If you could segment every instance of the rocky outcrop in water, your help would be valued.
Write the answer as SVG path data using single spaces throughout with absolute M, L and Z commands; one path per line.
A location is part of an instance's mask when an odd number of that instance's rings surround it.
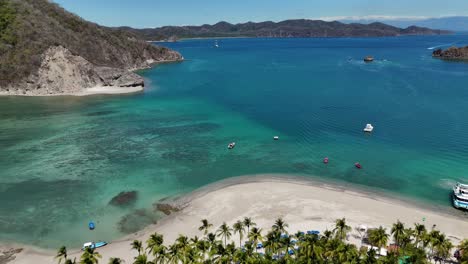
M 154 205 L 155 209 L 162 212 L 166 215 L 170 215 L 171 213 L 180 211 L 181 209 L 180 207 L 174 204 L 161 202 L 159 202 Z
M 119 231 L 126 234 L 136 232 L 144 228 L 149 225 L 157 223 L 157 215 L 145 209 L 138 209 L 122 217 L 118 223 L 118 227 Z
M 132 204 L 135 203 L 135 202 L 137 198 L 137 192 L 135 191 L 129 191 L 127 192 L 120 192 L 119 194 L 112 198 L 110 202 L 109 203 L 110 205 L 119 206 L 127 206 Z
M 439 49 L 435 50 L 432 55 L 433 57 L 448 60 L 468 60 L 468 46 L 464 46 L 466 47 L 451 47 L 445 50 Z

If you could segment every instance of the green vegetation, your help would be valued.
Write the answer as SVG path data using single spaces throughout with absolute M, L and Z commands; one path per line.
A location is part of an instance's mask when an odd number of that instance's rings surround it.
M 232 24 L 225 22 L 220 22 L 213 25 L 191 26 L 168 26 L 157 28 L 135 29 L 127 27 L 121 27 L 123 29 L 139 35 L 146 40 L 162 40 L 173 41 L 179 38 L 214 37 L 375 37 L 388 36 L 411 35 L 423 35 L 446 34 L 451 32 L 440 30 L 435 30 L 413 26 L 404 29 L 380 23 L 362 24 L 355 23 L 347 24 L 335 21 L 330 22 L 318 20 L 299 19 L 282 21 L 277 23 L 269 21 L 261 22 L 257 23 L 251 22 L 236 24 Z
M 14 34 L 15 30 L 15 24 L 16 16 L 14 8 L 5 0 L 0 0 L 0 43 L 3 45 L 16 45 L 16 35 Z
M 71 51 L 73 55 L 78 55 L 98 66 L 105 66 L 117 68 L 132 68 L 143 63 L 149 58 L 161 58 L 170 50 L 166 48 L 156 47 L 136 38 L 134 34 L 124 31 L 104 27 L 88 22 L 77 16 L 68 12 L 59 6 L 47 0 L 0 0 L 0 87 L 17 84 L 38 71 L 42 61 L 42 56 L 49 47 L 61 45 Z
M 190 239 L 186 236 L 180 235 L 172 245 L 166 246 L 162 235 L 157 233 L 151 235 L 146 242 L 147 247 L 143 248 L 143 242 L 136 240 L 131 243 L 132 249 L 138 250 L 138 255 L 134 260 L 133 264 L 182 263 L 282 263 L 317 264 L 334 264 L 338 263 L 357 264 L 386 264 L 409 263 L 420 264 L 444 262 L 450 259 L 454 246 L 443 233 L 434 229 L 428 232 L 424 225 L 416 223 L 413 228 L 407 228 L 399 221 L 391 227 L 391 235 L 387 233 L 385 228 L 370 229 L 367 233 L 369 242 L 373 247 L 386 248 L 390 239 L 395 243 L 390 245 L 386 256 L 380 256 L 378 251 L 372 249 L 368 250 L 364 245 L 360 250 L 354 245 L 346 242 L 351 229 L 344 218 L 336 220 L 333 231 L 325 230 L 322 235 L 299 232 L 293 235 L 288 234 L 288 224 L 281 218 L 276 220 L 270 231 L 263 235 L 262 229 L 255 227 L 255 223 L 249 218 L 235 222 L 232 228 L 225 223 L 220 226 L 215 234 L 208 230 L 213 226 L 208 220 L 204 219 L 199 229 L 205 237 L 201 238 L 196 236 Z M 79 264 L 97 263 L 101 256 L 94 250 L 87 248 L 81 257 Z M 459 261 L 464 264 L 468 263 L 468 240 L 463 240 L 458 247 L 460 254 Z M 56 256 L 58 263 L 77 263 L 67 259 L 66 247 L 61 247 Z M 237 248 L 235 243 L 230 241 L 233 232 L 239 235 L 240 244 Z M 124 263 L 120 258 L 111 258 L 108 264 Z M 247 229 L 247 241 L 243 241 L 244 233 Z

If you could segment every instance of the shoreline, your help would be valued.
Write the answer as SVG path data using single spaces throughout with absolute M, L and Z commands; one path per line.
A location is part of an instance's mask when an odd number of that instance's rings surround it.
M 372 190 L 368 191 L 345 184 L 333 183 L 301 177 L 296 175 L 276 174 L 261 174 L 263 175 L 241 176 L 227 179 L 204 186 L 187 194 L 166 199 L 161 202 L 180 208 L 180 211 L 171 214 L 161 219 L 157 224 L 148 226 L 142 230 L 113 241 L 107 246 L 99 249 L 105 263 L 109 257 L 120 257 L 131 263 L 136 253 L 131 251 L 130 242 L 136 239 L 145 242 L 148 236 L 155 232 L 163 234 L 166 242 L 172 243 L 180 233 L 188 236 L 201 235 L 197 228 L 201 219 L 206 218 L 215 225 L 213 231 L 224 221 L 231 225 L 235 221 L 245 216 L 250 216 L 261 227 L 267 229 L 277 217 L 284 217 L 290 226 L 290 233 L 300 230 L 304 231 L 312 229 L 323 231 L 332 227 L 335 219 L 345 217 L 353 228 L 361 224 L 374 227 L 383 225 L 389 233 L 390 224 L 400 220 L 408 225 L 418 222 L 424 222 L 428 230 L 434 224 L 457 244 L 461 238 L 468 238 L 468 223 L 462 215 L 452 214 L 422 207 L 407 201 L 389 197 Z M 15 244 L 0 244 L 0 251 L 10 248 L 24 248 L 11 263 L 29 263 L 33 259 L 38 263 L 49 263 L 55 254 L 54 250 L 43 249 L 32 246 Z M 79 256 L 80 249 L 70 249 L 68 254 L 72 257 Z M 357 243 L 356 239 L 350 238 L 350 243 Z
M 23 94 L 0 91 L 0 96 L 11 97 L 15 96 L 30 97 L 45 97 L 68 96 L 75 96 L 79 97 L 95 95 L 115 95 L 132 94 L 145 91 L 145 86 L 124 87 L 118 86 L 112 86 L 96 85 L 98 86 L 84 88 L 80 91 L 70 93 L 50 94 Z M 184 62 L 183 56 L 181 60 L 169 60 L 153 61 L 149 61 L 149 66 L 142 67 L 129 69 L 128 71 L 137 74 L 141 77 L 143 77 L 136 72 L 143 70 L 150 69 L 155 66 L 161 64 L 169 64 L 171 63 Z

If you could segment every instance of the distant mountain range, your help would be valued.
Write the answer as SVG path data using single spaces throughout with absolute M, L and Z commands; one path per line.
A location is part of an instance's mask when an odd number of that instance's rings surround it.
M 431 29 L 422 27 L 410 26 L 405 28 L 401 28 L 377 22 L 368 24 L 352 23 L 348 24 L 336 21 L 329 22 L 318 20 L 311 20 L 301 19 L 297 20 L 287 20 L 275 23 L 270 21 L 257 23 L 251 22 L 236 24 L 231 24 L 227 22 L 220 22 L 213 25 L 191 26 L 168 26 L 157 28 L 135 29 L 127 27 L 118 28 L 129 31 L 147 40 L 174 40 L 180 38 L 219 37 L 376 37 L 389 36 L 412 35 L 431 35 L 446 34 L 451 33 L 448 31 Z
M 468 16 L 452 16 L 454 17 L 431 18 L 413 20 L 415 19 L 344 19 L 340 21 L 344 23 L 361 23 L 366 24 L 373 23 L 379 21 L 393 26 L 400 27 L 406 27 L 414 25 L 414 26 L 425 27 L 435 29 L 448 30 L 453 31 L 464 32 L 462 31 L 468 32 Z

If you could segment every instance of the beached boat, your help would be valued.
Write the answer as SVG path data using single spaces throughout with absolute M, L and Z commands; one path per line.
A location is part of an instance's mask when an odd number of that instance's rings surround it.
M 468 184 L 464 184 L 458 183 L 454 186 L 453 191 L 452 199 L 453 201 L 453 205 L 455 208 L 464 209 L 468 209 Z
M 233 149 L 235 147 L 236 143 L 234 142 L 232 142 L 228 144 L 228 149 Z
M 367 56 L 364 58 L 364 62 L 373 62 L 374 60 L 375 59 L 371 56 Z
M 109 243 L 102 241 L 98 241 L 100 242 L 88 242 L 83 244 L 82 250 L 86 250 L 84 249 L 88 248 L 94 249 L 102 247 L 107 245 Z
M 365 132 L 369 132 L 369 133 L 373 131 L 374 127 L 370 124 L 367 124 L 365 128 L 362 130 Z

